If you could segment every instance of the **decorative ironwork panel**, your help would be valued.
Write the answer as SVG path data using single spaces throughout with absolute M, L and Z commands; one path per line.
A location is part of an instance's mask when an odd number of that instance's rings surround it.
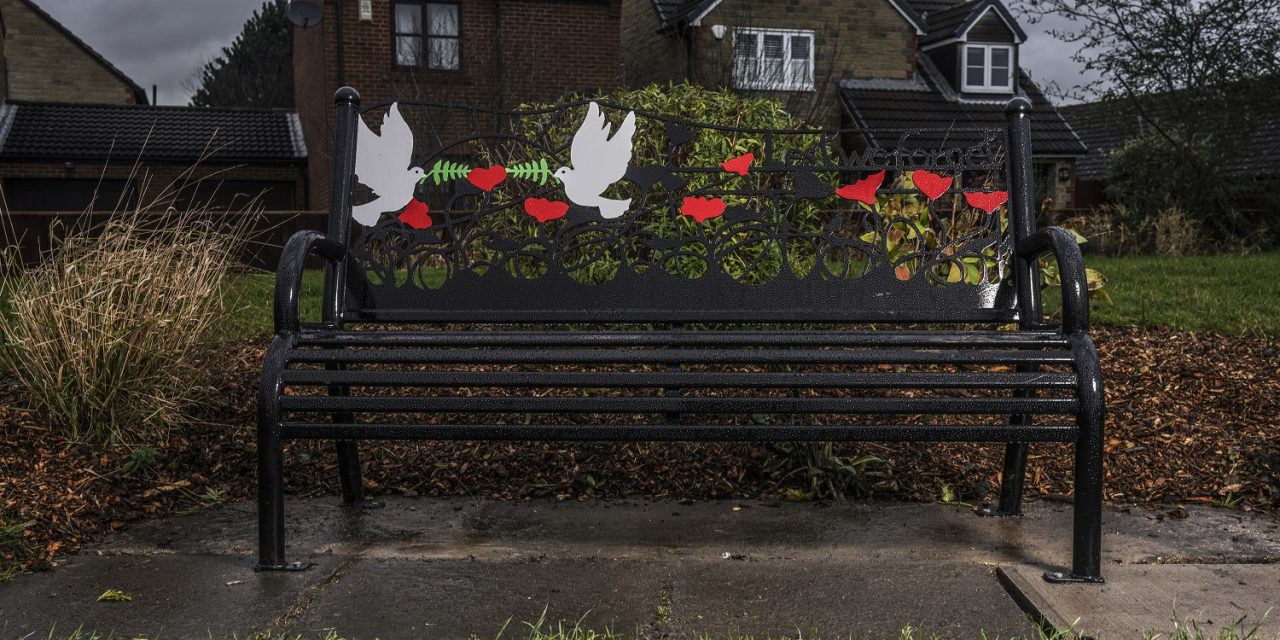
M 953 129 L 945 132 L 948 145 L 924 147 L 916 139 L 938 139 L 938 130 L 875 131 L 875 141 L 894 140 L 893 148 L 868 146 L 861 130 L 756 130 L 632 111 L 621 105 L 585 101 L 551 109 L 505 112 L 420 103 L 379 104 L 367 109 L 358 133 L 354 222 L 363 229 L 350 248 L 356 272 L 354 307 L 360 316 L 486 320 L 564 318 L 706 319 L 851 320 L 880 318 L 911 310 L 919 319 L 999 319 L 1012 317 L 1013 302 L 1006 267 L 1011 247 L 1006 201 L 1004 129 Z

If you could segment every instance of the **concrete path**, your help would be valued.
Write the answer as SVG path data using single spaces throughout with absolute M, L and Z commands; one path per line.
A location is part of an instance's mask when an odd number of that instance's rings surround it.
M 651 501 L 571 503 L 392 498 L 383 509 L 351 510 L 330 499 L 287 502 L 290 558 L 317 563 L 303 573 L 254 573 L 254 509 L 242 503 L 193 516 L 143 523 L 49 572 L 26 576 L 0 588 L 0 639 L 83 627 L 135 637 L 204 637 L 269 630 L 319 636 L 331 628 L 348 638 L 493 638 L 509 618 L 508 638 L 525 637 L 521 622 L 546 617 L 655 638 L 728 635 L 895 638 L 903 626 L 957 638 L 1035 635 L 1035 626 L 1024 610 L 1060 625 L 1081 617 L 1080 629 L 1120 637 L 1117 630 L 1141 627 L 1169 634 L 1176 596 L 1179 614 L 1218 621 L 1262 614 L 1278 590 L 1280 533 L 1274 521 L 1219 509 L 1191 509 L 1189 518 L 1174 520 L 1146 510 L 1108 510 L 1104 572 L 1112 580 L 1102 588 L 1041 586 L 1034 577 L 1069 560 L 1070 505 L 1036 502 L 1022 519 L 983 519 L 955 506 L 902 504 L 815 504 Z M 1173 563 L 1249 562 L 1249 567 L 1205 570 Z M 1172 589 L 1178 582 L 1203 581 L 1208 574 L 1223 578 L 1210 589 Z M 131 594 L 130 602 L 96 602 L 107 588 Z M 1230 595 L 1232 579 L 1245 584 Z

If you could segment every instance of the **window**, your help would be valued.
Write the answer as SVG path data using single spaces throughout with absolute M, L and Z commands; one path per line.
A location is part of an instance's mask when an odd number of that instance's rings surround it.
M 809 91 L 814 89 L 813 70 L 813 32 L 769 29 L 734 29 L 734 87 L 741 89 L 796 91 Z
M 396 0 L 392 3 L 393 15 L 393 60 L 396 67 L 442 70 L 456 70 L 460 68 L 461 50 L 459 31 L 459 4 L 428 2 L 409 0 Z
M 962 90 L 967 92 L 1010 93 L 1013 89 L 1013 50 L 1011 46 L 1003 45 L 964 45 L 964 66 L 962 82 Z

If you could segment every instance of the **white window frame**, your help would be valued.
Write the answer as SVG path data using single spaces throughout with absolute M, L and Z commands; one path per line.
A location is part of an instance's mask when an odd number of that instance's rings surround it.
M 736 89 L 776 91 L 815 91 L 814 81 L 815 67 L 814 63 L 815 41 L 815 32 L 811 30 L 755 28 L 740 27 L 734 29 L 732 47 L 732 67 L 733 84 Z M 783 39 L 783 50 L 784 72 L 781 82 L 771 82 L 764 78 L 764 35 L 781 35 Z M 791 40 L 795 35 L 809 38 L 808 57 L 808 79 L 802 82 L 791 82 L 789 70 L 786 65 L 791 61 Z M 748 77 L 740 71 L 737 44 L 738 38 L 754 37 L 756 44 L 756 54 L 754 62 L 754 79 Z
M 1016 74 L 1016 66 L 1014 46 L 1005 44 L 966 44 L 962 46 L 961 65 L 961 87 L 963 92 L 982 93 L 1012 93 L 1014 78 Z M 1007 76 L 1008 81 L 1006 85 L 1000 86 L 991 84 L 992 67 L 992 51 L 1000 49 L 1008 52 L 1009 66 Z M 979 85 L 970 84 L 968 74 L 970 67 L 968 60 L 969 52 L 973 49 L 983 50 L 983 84 Z

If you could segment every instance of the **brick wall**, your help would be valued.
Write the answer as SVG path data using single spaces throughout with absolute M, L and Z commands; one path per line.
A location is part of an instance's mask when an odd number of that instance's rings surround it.
M 734 27 L 746 27 L 813 30 L 814 34 L 814 92 L 750 92 L 775 98 L 786 104 L 792 113 L 821 126 L 834 128 L 842 125 L 843 110 L 839 103 L 836 84 L 842 78 L 910 78 L 915 72 L 916 41 L 915 28 L 886 0 L 844 0 L 838 3 L 827 0 L 735 0 L 721 4 L 704 19 L 702 27 L 696 29 L 694 81 L 712 87 L 732 86 L 732 33 Z M 722 41 L 716 41 L 709 27 L 715 23 L 729 27 Z
M 460 6 L 461 69 L 457 71 L 403 70 L 392 67 L 391 0 L 372 0 L 372 21 L 359 21 L 357 0 L 345 0 L 341 20 L 343 47 L 342 74 L 338 68 L 338 1 L 326 0 L 324 18 L 319 26 L 304 30 L 295 27 L 295 93 L 310 157 L 311 207 L 327 207 L 333 121 L 331 96 L 343 83 L 357 88 L 365 105 L 397 99 L 460 103 L 507 110 L 526 102 L 555 100 L 569 91 L 608 90 L 621 84 L 622 70 L 618 47 L 622 0 L 466 0 Z
M 660 25 L 651 0 L 622 0 L 621 51 L 624 81 L 628 88 L 637 88 L 653 83 L 664 83 L 684 79 L 687 68 L 686 42 L 684 34 L 677 36 L 657 33 Z
M 7 99 L 80 103 L 130 104 L 135 102 L 134 90 L 130 85 L 20 0 L 0 0 L 0 13 L 4 22 L 4 57 Z
M 713 88 L 732 86 L 733 27 L 745 27 L 813 30 L 816 92 L 751 92 L 781 100 L 793 113 L 822 126 L 835 127 L 842 125 L 842 111 L 836 93 L 836 81 L 848 77 L 908 78 L 915 72 L 916 38 L 914 27 L 886 0 L 726 0 L 706 16 L 699 27 L 690 27 L 687 33 L 671 36 L 656 34 L 658 23 L 650 0 L 624 0 L 623 54 L 628 86 L 638 86 L 654 81 L 686 78 L 684 38 L 691 38 L 694 63 L 689 70 L 689 80 Z M 728 27 L 723 40 L 715 40 L 710 27 L 718 24 Z

